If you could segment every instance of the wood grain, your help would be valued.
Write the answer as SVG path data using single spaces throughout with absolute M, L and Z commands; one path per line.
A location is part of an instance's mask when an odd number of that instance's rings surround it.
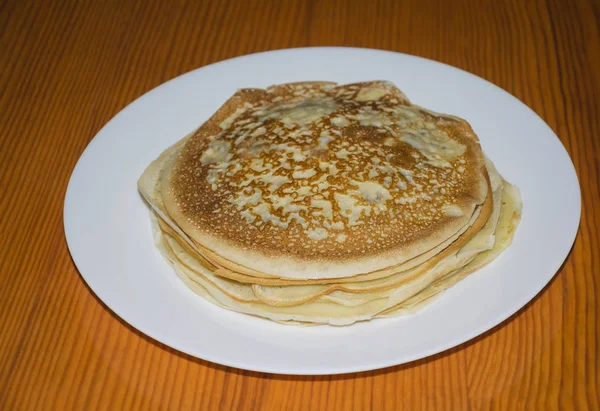
M 365 409 L 452 410 L 479 409 L 534 410 L 599 409 L 600 233 L 600 4 L 594 0 L 515 0 L 305 1 L 147 1 L 3 0 L 0 9 L 0 410 L 56 409 L 233 409 L 246 410 Z M 244 54 L 272 49 L 318 45 L 337 45 L 380 48 L 427 57 L 465 69 L 499 85 L 526 103 L 554 129 L 571 155 L 581 181 L 583 209 L 580 231 L 570 256 L 549 286 L 522 310 L 500 326 L 466 344 L 427 359 L 374 372 L 324 377 L 279 376 L 235 370 L 185 356 L 146 338 L 115 317 L 85 285 L 70 259 L 63 234 L 62 209 L 68 178 L 82 150 L 104 124 L 129 102 L 168 79 L 206 64 Z

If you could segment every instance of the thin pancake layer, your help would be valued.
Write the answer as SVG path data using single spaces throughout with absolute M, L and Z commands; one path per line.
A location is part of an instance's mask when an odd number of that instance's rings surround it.
M 170 165 L 179 154 L 182 147 L 190 135 L 163 152 L 146 170 L 138 182 L 138 186 L 142 194 L 161 218 L 170 228 L 163 228 L 182 240 L 182 245 L 203 264 L 220 275 L 233 280 L 263 285 L 277 286 L 281 285 L 302 284 L 307 282 L 307 280 L 290 279 L 284 279 L 251 270 L 246 267 L 231 262 L 190 239 L 173 220 L 168 213 L 163 203 L 160 180 L 165 174 L 161 172 Z M 488 203 L 482 214 L 479 206 L 475 209 L 469 221 L 457 232 L 452 236 L 432 249 L 405 262 L 396 266 L 386 268 L 378 271 L 349 278 L 308 280 L 312 284 L 350 283 L 358 281 L 362 282 L 387 277 L 391 275 L 417 266 L 437 255 L 448 247 L 472 225 L 477 221 L 485 221 L 491 209 Z M 469 235 L 474 235 L 476 231 L 471 229 Z
M 196 244 L 233 263 L 264 274 L 293 279 L 343 278 L 396 266 L 430 250 L 450 237 L 468 222 L 476 207 L 488 196 L 484 160 L 476 136 L 466 122 L 454 117 L 435 114 L 413 105 L 390 83 L 372 82 L 337 87 L 330 83 L 309 83 L 278 86 L 265 90 L 255 89 L 241 90 L 187 140 L 180 154 L 162 170 L 161 191 L 167 213 Z

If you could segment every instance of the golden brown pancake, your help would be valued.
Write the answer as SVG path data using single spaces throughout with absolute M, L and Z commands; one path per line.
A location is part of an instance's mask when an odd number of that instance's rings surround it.
M 414 105 L 392 83 L 380 81 L 339 86 L 326 82 L 298 83 L 238 91 L 206 123 L 162 153 L 145 171 L 138 182 L 139 190 L 152 207 L 155 242 L 184 283 L 202 297 L 222 307 L 283 323 L 348 325 L 355 322 L 413 312 L 431 301 L 434 296 L 497 257 L 510 243 L 520 217 L 519 191 L 503 180 L 491 162 L 485 158 L 477 138 L 466 121 L 456 117 L 435 113 Z
M 302 83 L 239 91 L 187 140 L 179 153 L 162 172 L 160 187 L 166 211 L 174 221 L 205 253 L 221 259 L 221 265 L 238 271 L 241 266 L 260 275 L 293 279 L 346 278 L 394 267 L 431 250 L 465 226 L 476 208 L 484 202 L 488 194 L 487 179 L 483 156 L 476 136 L 464 120 L 433 113 L 411 104 L 399 90 L 386 81 L 340 86 L 329 83 Z

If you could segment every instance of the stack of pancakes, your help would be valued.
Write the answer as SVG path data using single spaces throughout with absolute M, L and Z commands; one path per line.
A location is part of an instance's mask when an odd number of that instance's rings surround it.
M 520 218 L 521 203 L 518 189 L 503 180 L 490 160 L 486 158 L 469 123 L 457 117 L 439 114 L 411 104 L 407 97 L 390 82 L 378 81 L 339 86 L 328 81 L 285 84 L 262 89 L 241 89 L 202 126 L 165 151 L 145 170 L 138 183 L 140 192 L 150 204 L 156 244 L 183 281 L 198 294 L 221 307 L 281 322 L 347 324 L 379 317 L 386 317 L 416 310 L 446 288 L 493 260 L 509 245 Z

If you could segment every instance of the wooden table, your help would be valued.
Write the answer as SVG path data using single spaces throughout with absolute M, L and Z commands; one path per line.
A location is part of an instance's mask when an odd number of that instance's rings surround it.
M 321 409 L 454 409 L 600 409 L 600 326 L 600 255 L 599 251 L 600 207 L 600 3 L 594 0 L 376 1 L 115 1 L 0 0 L 0 410 L 54 409 Z M 312 377 L 281 376 L 236 370 L 186 356 L 150 340 L 120 320 L 97 299 L 78 274 L 65 244 L 62 216 L 63 199 L 71 171 L 84 148 L 105 123 L 131 101 L 152 88 L 180 74 L 223 59 L 264 50 L 315 45 L 359 46 L 393 50 L 430 58 L 468 70 L 508 90 L 536 111 L 556 131 L 575 163 L 582 189 L 583 211 L 579 234 L 569 258 L 546 289 L 511 319 L 467 344 L 429 358 L 383 370 L 340 376 Z

